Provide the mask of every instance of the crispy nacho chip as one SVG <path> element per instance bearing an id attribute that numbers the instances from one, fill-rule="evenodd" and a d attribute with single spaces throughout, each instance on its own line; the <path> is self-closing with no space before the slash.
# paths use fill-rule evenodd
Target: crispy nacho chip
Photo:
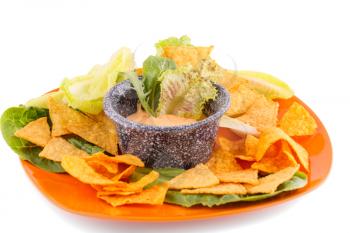
<path id="1" fill-rule="evenodd" d="M 114 174 L 118 173 L 119 169 L 118 168 L 118 163 L 114 162 L 113 161 L 112 157 L 110 157 L 106 155 L 102 152 L 99 152 L 85 158 L 85 159 L 91 167 L 97 166 L 101 166 L 105 168 L 105 170 L 112 174 Z"/>
<path id="2" fill-rule="evenodd" d="M 105 127 L 103 123 L 94 120 L 87 116 L 82 113 L 75 110 L 62 103 L 57 102 L 53 99 L 49 99 L 50 104 L 55 110 L 55 114 L 58 115 L 62 126 L 69 131 L 98 146 L 104 149 L 113 155 L 117 154 L 117 139 L 115 134 L 110 133 L 110 130 Z"/>
<path id="3" fill-rule="evenodd" d="M 124 191 L 116 190 L 114 191 L 97 191 L 97 197 L 108 196 L 112 196 L 116 195 L 123 196 L 127 196 L 133 194 L 138 193 L 140 192 L 128 191 Z"/>
<path id="4" fill-rule="evenodd" d="M 127 166 L 125 167 L 125 164 L 124 166 L 119 164 L 118 166 L 120 171 L 122 171 L 111 179 L 114 181 L 118 181 L 122 179 L 125 179 L 131 176 L 135 170 L 136 168 L 137 167 L 133 165 Z M 122 168 L 121 169 L 121 165 L 123 167 L 125 168 Z"/>
<path id="5" fill-rule="evenodd" d="M 229 152 L 235 155 L 244 154 L 244 139 L 232 140 L 230 140 L 224 137 L 218 137 L 218 142 L 222 150 Z"/>
<path id="6" fill-rule="evenodd" d="M 214 185 L 219 184 L 219 181 L 217 177 L 211 171 L 207 166 L 203 164 L 200 164 L 195 167 L 188 170 L 175 177 L 169 181 L 170 189 L 176 189 L 193 188 L 197 188 L 213 186 Z"/>
<path id="7" fill-rule="evenodd" d="M 126 204 L 144 204 L 159 205 L 163 204 L 167 191 L 169 186 L 168 183 L 161 183 L 163 184 L 153 186 L 149 189 L 145 190 L 140 193 L 130 195 L 126 196 L 121 195 L 109 196 L 100 196 L 98 197 L 102 199 L 113 206 L 113 207 L 120 206 Z"/>
<path id="8" fill-rule="evenodd" d="M 118 155 L 114 157 L 112 157 L 114 161 L 119 162 L 117 163 L 122 163 L 130 165 L 133 165 L 139 167 L 144 167 L 144 164 L 141 159 L 134 155 L 130 154 L 126 154 L 122 155 Z"/>
<path id="9" fill-rule="evenodd" d="M 71 133 L 64 127 L 62 118 L 61 117 L 62 105 L 64 104 L 59 104 L 57 101 L 52 98 L 48 98 L 48 106 L 50 118 L 52 122 L 52 136 L 56 137 L 64 135 Z"/>
<path id="10" fill-rule="evenodd" d="M 242 169 L 235 159 L 235 155 L 234 154 L 227 151 L 225 151 L 221 148 L 217 148 L 219 149 L 214 149 L 212 156 L 208 162 L 207 161 L 207 165 L 211 171 L 215 173 L 215 174 L 228 172 Z"/>
<path id="11" fill-rule="evenodd" d="M 295 166 L 297 167 L 288 167 L 281 170 L 276 173 L 274 173 L 259 179 L 259 184 L 255 185 L 256 186 L 250 185 L 246 185 L 247 190 L 249 194 L 264 193 L 274 193 L 280 184 L 281 184 L 286 181 L 291 179 L 295 173 L 299 170 L 299 165 Z"/>
<path id="12" fill-rule="evenodd" d="M 280 128 L 284 130 L 289 136 L 301 136 L 312 135 L 316 132 L 317 126 L 317 124 L 315 120 L 307 110 L 300 104 L 296 102 L 294 102 L 283 116 L 279 122 Z"/>
<path id="13" fill-rule="evenodd" d="M 224 182 L 241 183 L 253 184 L 258 184 L 258 170 L 250 169 L 243 169 L 245 170 L 233 171 L 225 173 L 218 174 L 216 175 L 220 181 L 220 182 Z"/>
<path id="14" fill-rule="evenodd" d="M 109 130 L 110 134 L 112 134 L 114 138 L 118 141 L 118 137 L 116 129 L 116 126 L 110 118 L 102 111 L 102 112 L 96 115 L 90 114 L 89 115 L 91 118 L 98 122 L 102 123 L 105 128 Z"/>
<path id="15" fill-rule="evenodd" d="M 295 155 L 298 159 L 303 167 L 308 171 L 309 171 L 309 158 L 308 153 L 305 148 L 304 148 L 296 142 L 282 130 L 280 128 L 274 127 L 264 131 L 260 136 L 256 156 L 257 161 L 261 160 L 270 146 L 280 140 L 285 140 L 289 144 Z"/>
<path id="16" fill-rule="evenodd" d="M 247 112 L 248 110 L 259 97 L 259 94 L 255 91 L 251 89 L 246 85 L 242 84 L 238 84 L 229 89 L 230 95 L 231 103 L 230 107 L 226 113 L 226 115 L 233 117 L 236 117 L 243 114 Z"/>
<path id="17" fill-rule="evenodd" d="M 264 95 L 259 94 L 259 96 L 255 97 L 255 101 L 247 111 L 247 112 L 240 116 L 235 119 L 237 119 L 252 126 L 256 128 L 260 131 L 263 131 L 264 129 L 276 126 L 278 113 L 279 104 L 278 103 L 266 98 Z"/>
<path id="18" fill-rule="evenodd" d="M 47 145 L 51 138 L 49 125 L 48 125 L 47 121 L 47 117 L 42 117 L 27 124 L 27 125 L 20 129 L 15 132 L 15 136 L 24 139 L 37 145 L 43 147 Z"/>
<path id="19" fill-rule="evenodd" d="M 176 65 L 180 67 L 181 66 L 190 65 L 195 69 L 199 67 L 201 60 L 208 58 L 213 48 L 212 46 L 208 47 L 204 47 L 184 46 L 169 46 L 163 48 L 163 56 L 167 58 L 169 58 L 175 61 Z"/>
<path id="20" fill-rule="evenodd" d="M 61 164 L 67 173 L 84 183 L 96 185 L 112 185 L 116 183 L 116 182 L 98 173 L 82 158 L 74 156 L 64 155 Z"/>
<path id="21" fill-rule="evenodd" d="M 63 157 L 63 156 L 67 155 L 79 157 L 84 157 L 89 156 L 86 152 L 77 148 L 73 145 L 64 139 L 60 137 L 53 137 L 39 154 L 40 157 L 42 157 L 55 161 L 61 161 Z"/>
<path id="22" fill-rule="evenodd" d="M 144 187 L 158 179 L 159 175 L 159 173 L 155 171 L 151 171 L 150 173 L 142 177 L 142 178 L 135 182 L 129 183 L 123 182 L 119 182 L 112 186 L 107 186 L 103 187 L 103 190 L 106 191 L 114 191 L 133 192 L 140 192 L 142 191 Z"/>
<path id="23" fill-rule="evenodd" d="M 251 167 L 254 169 L 268 173 L 274 173 L 288 167 L 293 167 L 297 165 L 297 162 L 292 154 L 292 153 L 287 142 L 285 141 L 281 141 L 281 148 L 278 152 L 272 145 L 270 148 L 261 160 L 257 162 L 253 163 Z"/>
<path id="24" fill-rule="evenodd" d="M 183 189 L 182 188 L 181 193 L 186 194 L 213 194 L 217 195 L 234 194 L 246 194 L 246 188 L 241 184 L 227 183 L 223 183 L 225 184 L 220 184 L 210 187 L 205 188 L 189 189 Z"/>

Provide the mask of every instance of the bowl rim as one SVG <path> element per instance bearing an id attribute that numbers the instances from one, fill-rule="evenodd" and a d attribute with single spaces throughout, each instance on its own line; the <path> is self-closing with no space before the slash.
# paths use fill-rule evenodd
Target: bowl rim
<path id="1" fill-rule="evenodd" d="M 221 117 L 228 109 L 230 105 L 230 96 L 228 92 L 224 87 L 220 85 L 215 83 L 214 85 L 221 94 L 221 98 L 224 98 L 223 103 L 221 108 L 213 114 L 208 117 L 204 119 L 190 124 L 186 124 L 177 126 L 156 126 L 143 124 L 136 122 L 132 121 L 121 115 L 115 111 L 112 105 L 112 101 L 110 101 L 116 89 L 121 85 L 126 85 L 127 82 L 131 85 L 128 79 L 112 87 L 107 93 L 104 97 L 103 104 L 105 114 L 115 122 L 115 123 L 120 124 L 125 127 L 142 130 L 153 131 L 180 131 L 194 129 L 202 126 Z M 216 99 L 212 101 L 218 101 Z"/>

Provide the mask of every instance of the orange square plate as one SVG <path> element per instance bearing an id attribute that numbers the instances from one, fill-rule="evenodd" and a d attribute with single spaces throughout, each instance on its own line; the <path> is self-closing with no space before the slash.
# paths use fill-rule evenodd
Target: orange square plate
<path id="1" fill-rule="evenodd" d="M 42 193 L 50 200 L 60 207 L 73 213 L 107 219 L 145 221 L 172 221 L 201 219 L 227 215 L 234 215 L 247 212 L 254 211 L 286 202 L 309 192 L 319 186 L 326 178 L 330 170 L 332 159 L 332 152 L 330 140 L 322 123 L 312 111 L 303 103 L 295 97 L 288 100 L 280 100 L 280 115 L 282 115 L 293 101 L 297 101 L 305 106 L 312 114 L 318 124 L 318 129 L 315 135 L 307 137 L 302 137 L 295 139 L 307 149 L 310 155 L 310 169 L 308 185 L 301 189 L 282 194 L 276 197 L 252 203 L 234 203 L 218 207 L 211 208 L 198 206 L 187 208 L 168 204 L 164 204 L 160 206 L 138 205 L 128 205 L 114 208 L 97 198 L 94 189 L 87 185 L 66 174 L 60 174 L 50 173 L 35 167 L 28 162 L 22 161 L 22 164 L 28 176 Z M 227 137 L 231 132 L 224 129 L 220 129 L 218 134 Z"/>

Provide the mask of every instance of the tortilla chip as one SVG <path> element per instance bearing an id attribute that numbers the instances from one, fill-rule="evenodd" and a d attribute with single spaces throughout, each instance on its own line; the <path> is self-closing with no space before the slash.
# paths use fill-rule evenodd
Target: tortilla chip
<path id="1" fill-rule="evenodd" d="M 62 161 L 63 156 L 68 155 L 78 157 L 85 157 L 90 155 L 84 151 L 79 149 L 64 139 L 60 137 L 53 137 L 39 154 L 40 157 L 42 157 L 55 161 Z"/>
<path id="2" fill-rule="evenodd" d="M 48 98 L 48 105 L 49 113 L 52 124 L 52 136 L 56 137 L 64 135 L 71 133 L 64 127 L 62 118 L 61 117 L 61 104 L 60 104 L 52 98 Z"/>
<path id="3" fill-rule="evenodd" d="M 169 186 L 166 182 L 159 185 L 154 186 L 149 189 L 145 190 L 140 193 L 130 195 L 126 196 L 119 195 L 111 196 L 100 196 L 98 197 L 102 199 L 113 206 L 113 207 L 120 206 L 126 204 L 144 204 L 159 205 L 163 204 Z"/>
<path id="4" fill-rule="evenodd" d="M 253 184 L 258 184 L 258 170 L 250 169 L 244 169 L 246 170 L 233 171 L 225 173 L 218 174 L 216 175 L 220 181 L 221 182 L 243 183 Z"/>
<path id="5" fill-rule="evenodd" d="M 163 48 L 163 56 L 171 59 L 175 62 L 177 66 L 181 66 L 190 65 L 195 69 L 199 67 L 201 60 L 203 60 L 209 57 L 211 52 L 214 46 L 206 47 L 182 46 L 168 46 Z"/>
<path id="6" fill-rule="evenodd" d="M 67 155 L 63 156 L 61 164 L 67 173 L 84 183 L 96 185 L 112 185 L 116 183 L 116 182 L 100 174 L 99 174 L 91 167 L 89 165 L 84 159 L 79 157 Z"/>
<path id="7" fill-rule="evenodd" d="M 255 185 L 256 186 L 250 185 L 246 185 L 247 190 L 249 194 L 266 193 L 273 193 L 277 190 L 278 186 L 286 181 L 290 180 L 299 169 L 299 165 L 295 166 L 297 167 L 291 167 L 285 168 L 281 170 L 276 173 L 274 173 L 259 179 L 259 184 Z"/>
<path id="8" fill-rule="evenodd" d="M 175 177 L 169 181 L 170 189 L 174 189 L 195 188 L 199 188 L 212 186 L 220 183 L 218 179 L 214 174 L 207 166 L 203 164 L 200 164 L 195 167 L 188 170 Z"/>
<path id="9" fill-rule="evenodd" d="M 117 163 L 122 163 L 130 165 L 133 165 L 139 167 L 144 167 L 144 164 L 140 158 L 134 155 L 130 154 L 126 154 L 122 155 L 118 155 L 114 157 L 112 157 L 114 161 L 119 162 Z"/>
<path id="10" fill-rule="evenodd" d="M 20 129 L 15 132 L 15 136 L 24 139 L 37 145 L 43 147 L 47 145 L 51 138 L 50 132 L 50 128 L 47 122 L 47 117 L 42 117 L 27 124 L 27 125 Z"/>
<path id="11" fill-rule="evenodd" d="M 105 127 L 103 123 L 94 120 L 80 112 L 73 109 L 64 104 L 57 102 L 51 98 L 50 100 L 51 106 L 55 109 L 55 113 L 59 116 L 61 122 L 65 129 L 98 146 L 102 148 L 112 154 L 117 154 L 117 139 L 115 134 L 110 133 L 110 130 Z"/>
<path id="12" fill-rule="evenodd" d="M 215 173 L 215 174 L 228 172 L 242 169 L 235 159 L 235 155 L 234 154 L 227 151 L 225 151 L 221 148 L 217 148 L 219 149 L 214 149 L 212 156 L 208 162 L 207 161 L 207 165 L 211 171 Z"/>
<path id="13" fill-rule="evenodd" d="M 112 134 L 114 138 L 118 141 L 118 137 L 117 133 L 116 126 L 112 120 L 102 111 L 102 112 L 96 115 L 90 114 L 88 115 L 94 120 L 103 124 L 105 128 L 109 130 L 110 134 Z"/>
<path id="14" fill-rule="evenodd" d="M 259 96 L 258 97 L 254 97 L 255 99 L 254 103 L 251 106 L 247 111 L 247 112 L 237 118 L 235 118 L 254 127 L 258 129 L 259 131 L 263 131 L 264 129 L 276 126 L 278 113 L 279 104 L 278 103 L 266 98 L 264 95 L 259 94 Z"/>
<path id="15" fill-rule="evenodd" d="M 183 189 L 182 188 L 181 193 L 186 194 L 213 194 L 217 195 L 234 194 L 246 194 L 247 192 L 245 187 L 241 184 L 227 183 L 223 183 L 225 184 L 219 184 L 211 187 L 194 189 Z"/>
<path id="16" fill-rule="evenodd" d="M 230 107 L 226 113 L 225 114 L 232 117 L 236 117 L 247 112 L 248 110 L 259 97 L 259 94 L 255 91 L 250 88 L 246 85 L 242 84 L 238 84 L 229 89 L 231 102 Z"/>
<path id="17" fill-rule="evenodd" d="M 281 149 L 278 151 L 275 150 L 271 151 L 272 146 L 261 160 L 252 164 L 251 168 L 268 173 L 274 173 L 288 167 L 293 167 L 297 165 L 297 162 L 292 154 L 292 153 L 287 142 L 285 141 L 281 141 Z"/>
<path id="18" fill-rule="evenodd" d="M 139 192 L 127 191 L 121 191 L 117 190 L 115 191 L 97 191 L 97 197 L 106 196 L 111 196 L 115 195 L 126 196 L 137 193 Z"/>
<path id="19" fill-rule="evenodd" d="M 84 159 L 88 162 L 89 165 L 93 167 L 96 166 L 101 166 L 105 168 L 105 170 L 112 174 L 112 175 L 118 173 L 119 169 L 118 168 L 118 163 L 114 162 L 110 162 L 113 160 L 108 156 L 106 155 L 102 152 L 98 152 Z"/>
<path id="20" fill-rule="evenodd" d="M 240 154 L 244 154 L 244 139 L 232 140 L 230 140 L 224 137 L 218 137 L 218 142 L 222 150 L 229 152 L 236 155 Z"/>
<path id="21" fill-rule="evenodd" d="M 281 129 L 285 131 L 289 136 L 302 136 L 313 135 L 316 131 L 317 128 L 317 124 L 315 120 L 307 110 L 300 104 L 296 102 L 293 102 L 293 103 L 289 108 L 285 114 L 284 114 L 279 123 Z"/>
<path id="22" fill-rule="evenodd" d="M 120 167 L 121 165 L 119 164 L 118 166 L 120 171 L 122 171 L 111 179 L 114 181 L 118 181 L 122 179 L 125 179 L 132 175 L 136 168 L 136 166 L 132 165 L 125 167 L 127 168 L 121 169 Z"/>
<path id="23" fill-rule="evenodd" d="M 261 160 L 264 156 L 269 147 L 275 143 L 280 140 L 285 140 L 289 145 L 300 162 L 303 167 L 308 171 L 309 171 L 309 158 L 308 153 L 305 148 L 304 148 L 299 144 L 296 142 L 282 130 L 281 129 L 276 127 L 272 127 L 272 128 L 265 130 L 260 136 L 256 156 L 257 161 Z"/>
<path id="24" fill-rule="evenodd" d="M 106 191 L 114 191 L 133 192 L 140 192 L 142 191 L 144 187 L 158 179 L 159 175 L 159 173 L 155 171 L 151 171 L 151 172 L 139 179 L 138 181 L 130 183 L 123 182 L 119 182 L 112 186 L 107 186 L 103 187 L 103 190 Z"/>

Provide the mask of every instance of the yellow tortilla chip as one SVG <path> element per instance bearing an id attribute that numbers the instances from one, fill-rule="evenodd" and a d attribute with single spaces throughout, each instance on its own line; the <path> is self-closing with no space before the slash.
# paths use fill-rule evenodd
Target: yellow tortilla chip
<path id="1" fill-rule="evenodd" d="M 238 183 L 257 184 L 258 184 L 258 170 L 250 169 L 244 169 L 246 170 L 233 171 L 225 173 L 221 173 L 216 175 L 220 181 L 221 182 L 223 182 L 228 183 L 226 182 Z"/>
<path id="2" fill-rule="evenodd" d="M 117 154 L 117 139 L 115 134 L 110 133 L 110 130 L 105 127 L 103 123 L 94 120 L 87 116 L 82 113 L 75 110 L 62 103 L 57 102 L 51 98 L 49 101 L 51 106 L 55 109 L 55 113 L 58 115 L 61 122 L 65 129 L 100 147 L 112 154 Z"/>
<path id="3" fill-rule="evenodd" d="M 215 174 L 228 172 L 242 169 L 235 159 L 235 155 L 234 154 L 227 151 L 225 151 L 221 148 L 217 148 L 219 149 L 214 149 L 212 156 L 208 162 L 207 161 L 207 165 L 211 171 L 215 173 Z"/>
<path id="4" fill-rule="evenodd" d="M 64 127 L 63 122 L 61 116 L 61 104 L 60 104 L 52 98 L 48 98 L 48 105 L 49 113 L 52 124 L 52 136 L 56 137 L 68 134 L 71 133 Z"/>
<path id="5" fill-rule="evenodd" d="M 269 147 L 275 143 L 280 140 L 285 140 L 289 145 L 300 162 L 303 167 L 308 171 L 309 171 L 309 157 L 308 153 L 305 148 L 304 148 L 299 144 L 296 142 L 282 130 L 281 129 L 276 127 L 272 127 L 262 132 L 260 136 L 256 156 L 257 161 L 261 160 L 264 156 Z"/>
<path id="6" fill-rule="evenodd" d="M 228 110 L 225 114 L 232 117 L 236 117 L 243 114 L 247 112 L 248 110 L 259 97 L 259 94 L 255 91 L 250 88 L 246 85 L 242 84 L 239 84 L 234 86 L 229 89 L 231 102 L 230 106 Z"/>
<path id="7" fill-rule="evenodd" d="M 244 154 L 244 139 L 232 140 L 230 140 L 224 137 L 219 137 L 218 140 L 218 142 L 222 150 L 229 152 L 235 155 L 242 154 Z"/>
<path id="8" fill-rule="evenodd" d="M 96 115 L 90 114 L 89 115 L 91 118 L 98 122 L 102 123 L 105 128 L 109 130 L 109 133 L 113 135 L 114 139 L 115 137 L 118 142 L 118 137 L 117 133 L 116 126 L 112 120 L 102 111 L 102 112 Z"/>
<path id="9" fill-rule="evenodd" d="M 134 155 L 129 154 L 126 154 L 122 155 L 118 155 L 114 157 L 112 157 L 114 161 L 119 162 L 117 163 L 122 163 L 130 165 L 133 165 L 139 167 L 144 167 L 144 164 L 141 159 Z"/>
<path id="10" fill-rule="evenodd" d="M 113 206 L 113 207 L 120 206 L 126 204 L 144 204 L 159 205 L 163 204 L 167 191 L 169 186 L 168 183 L 161 183 L 163 184 L 153 186 L 149 189 L 145 190 L 140 193 L 130 195 L 126 196 L 121 195 L 109 196 L 100 196 L 98 197 L 102 199 Z"/>
<path id="11" fill-rule="evenodd" d="M 247 112 L 240 116 L 235 119 L 237 119 L 252 126 L 256 128 L 260 131 L 263 131 L 264 129 L 276 126 L 278 113 L 279 104 L 278 103 L 266 98 L 264 95 L 259 94 L 259 96 L 254 98 L 256 98 L 254 102 L 247 111 Z"/>
<path id="12" fill-rule="evenodd" d="M 261 160 L 252 164 L 251 168 L 268 173 L 274 173 L 288 167 L 293 167 L 297 165 L 297 162 L 292 154 L 292 153 L 287 142 L 285 141 L 281 141 L 281 149 L 278 151 L 275 150 L 271 151 L 271 147 Z"/>
<path id="13" fill-rule="evenodd" d="M 170 189 L 174 189 L 195 188 L 199 188 L 212 186 L 220 183 L 217 177 L 211 171 L 207 166 L 203 164 L 200 164 L 195 167 L 188 170 L 175 177 L 169 181 Z"/>
<path id="14" fill-rule="evenodd" d="M 132 175 L 136 168 L 137 167 L 133 165 L 129 165 L 131 166 L 128 166 L 124 169 L 120 169 L 119 167 L 119 170 L 122 171 L 111 179 L 114 181 L 118 181 L 122 179 L 125 179 Z M 120 168 L 120 165 L 119 166 Z"/>
<path id="15" fill-rule="evenodd" d="M 223 183 L 225 184 L 220 184 L 210 187 L 205 188 L 189 189 L 183 189 L 182 188 L 181 193 L 186 194 L 213 194 L 217 195 L 234 194 L 246 194 L 247 192 L 245 187 L 241 184 L 227 183 Z"/>
<path id="16" fill-rule="evenodd" d="M 119 182 L 112 186 L 107 186 L 103 187 L 103 190 L 106 191 L 114 191 L 133 192 L 140 192 L 142 191 L 144 187 L 158 179 L 159 175 L 159 173 L 155 171 L 151 171 L 151 172 L 139 179 L 138 181 L 130 183 L 123 182 Z"/>
<path id="17" fill-rule="evenodd" d="M 15 132 L 15 136 L 24 139 L 37 145 L 43 147 L 47 145 L 51 138 L 49 125 L 48 125 L 47 121 L 47 117 L 42 117 L 27 124 L 27 125 L 20 129 Z"/>
<path id="18" fill-rule="evenodd" d="M 85 157 L 90 155 L 85 152 L 85 151 L 79 149 L 64 139 L 60 137 L 53 137 L 39 154 L 40 157 L 43 157 L 49 159 L 49 160 L 58 161 L 58 162 L 62 160 L 63 156 L 67 155 L 79 157 Z"/>
<path id="19" fill-rule="evenodd" d="M 274 173 L 259 179 L 259 183 L 256 185 L 247 185 L 245 186 L 249 194 L 264 193 L 274 193 L 277 189 L 279 185 L 286 181 L 291 179 L 295 173 L 299 170 L 299 165 L 295 166 L 297 167 L 291 167 L 285 168 L 281 170 L 276 173 Z"/>
<path id="20" fill-rule="evenodd" d="M 96 185 L 112 185 L 116 183 L 116 182 L 102 175 L 97 173 L 93 168 L 89 166 L 87 162 L 82 158 L 74 156 L 64 155 L 66 156 L 63 156 L 61 164 L 67 173 L 84 183 Z"/>
<path id="21" fill-rule="evenodd" d="M 168 46 L 163 48 L 163 56 L 171 59 L 175 62 L 177 66 L 181 66 L 190 65 L 195 69 L 199 67 L 201 60 L 203 60 L 209 57 L 211 52 L 213 48 L 212 46 L 208 47 L 204 47 L 184 46 Z"/>
<path id="22" fill-rule="evenodd" d="M 101 166 L 105 168 L 105 170 L 112 174 L 114 174 L 118 173 L 119 169 L 118 168 L 118 163 L 114 162 L 112 162 L 113 160 L 108 156 L 101 152 L 99 152 L 85 158 L 85 159 L 91 167 L 97 166 Z"/>
<path id="23" fill-rule="evenodd" d="M 302 136 L 313 135 L 316 131 L 317 128 L 317 124 L 315 120 L 307 110 L 300 104 L 296 102 L 294 102 L 283 116 L 280 121 L 279 124 L 281 129 L 285 131 L 289 136 Z"/>

